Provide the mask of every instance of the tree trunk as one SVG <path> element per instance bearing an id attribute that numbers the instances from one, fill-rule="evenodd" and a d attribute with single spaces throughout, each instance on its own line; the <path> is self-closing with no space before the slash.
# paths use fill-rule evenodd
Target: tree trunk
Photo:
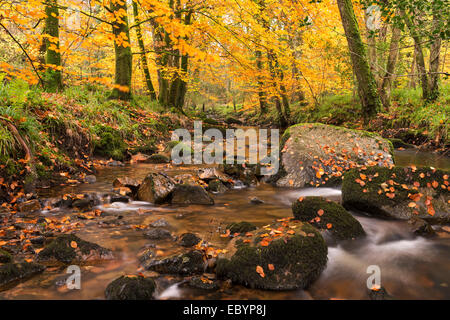
<path id="1" fill-rule="evenodd" d="M 112 33 L 114 34 L 115 64 L 115 87 L 112 94 L 112 98 L 123 100 L 131 100 L 132 63 L 132 56 L 129 31 L 126 1 L 110 1 L 111 9 L 115 14 L 120 16 L 120 18 L 112 23 Z M 122 14 L 118 13 L 122 11 Z"/>
<path id="2" fill-rule="evenodd" d="M 410 71 L 409 78 L 409 88 L 416 88 L 416 78 L 415 74 L 416 64 L 416 51 L 414 47 L 413 54 Z"/>
<path id="3" fill-rule="evenodd" d="M 44 34 L 49 36 L 44 39 L 45 53 L 45 61 L 46 65 L 44 76 L 44 86 L 47 91 L 52 92 L 62 91 L 61 58 L 59 40 L 59 13 L 57 0 L 47 0 L 45 8 L 46 17 L 45 21 Z"/>
<path id="4" fill-rule="evenodd" d="M 441 48 L 440 25 L 440 21 L 439 17 L 440 17 L 438 10 L 434 8 L 433 11 L 433 30 L 434 32 L 433 39 L 430 50 L 430 63 L 429 61 L 430 69 L 430 93 L 429 99 L 433 101 L 439 97 L 439 76 L 440 54 Z"/>
<path id="5" fill-rule="evenodd" d="M 261 73 L 263 72 L 263 68 L 262 55 L 261 51 L 259 49 L 255 51 L 256 61 L 256 63 L 258 71 L 257 81 L 258 91 L 260 110 L 260 114 L 262 115 L 267 113 L 267 101 L 266 94 L 264 91 L 264 86 L 263 79 Z"/>
<path id="6" fill-rule="evenodd" d="M 398 59 L 399 47 L 399 43 L 401 35 L 401 30 L 393 25 L 392 35 L 390 44 L 385 76 L 383 78 L 380 91 L 381 100 L 386 110 L 388 110 L 390 106 L 391 91 L 393 82 L 395 78 L 394 73 L 396 64 Z"/>
<path id="7" fill-rule="evenodd" d="M 422 98 L 425 100 L 429 100 L 430 96 L 429 84 L 428 79 L 423 50 L 421 39 L 416 29 L 415 25 L 409 16 L 403 11 L 402 14 L 404 18 L 406 24 L 414 41 L 416 66 L 422 89 Z"/>
<path id="8" fill-rule="evenodd" d="M 136 26 L 136 32 L 139 48 L 141 52 L 142 62 L 142 67 L 144 74 L 147 88 L 150 96 L 152 100 L 156 100 L 156 95 L 154 87 L 151 78 L 149 70 L 148 63 L 141 29 L 139 16 L 138 9 L 138 5 L 136 1 L 132 1 L 133 9 L 134 19 Z"/>
<path id="9" fill-rule="evenodd" d="M 381 106 L 381 101 L 378 95 L 376 82 L 372 72 L 371 72 L 363 42 L 362 41 L 358 25 L 354 12 L 351 0 L 337 0 L 338 5 L 350 52 L 354 72 L 357 80 L 358 88 L 358 92 L 362 107 L 363 116 L 366 122 L 372 117 L 376 115 Z"/>
<path id="10" fill-rule="evenodd" d="M 275 104 L 277 110 L 279 115 L 279 119 L 281 128 L 287 128 L 289 124 L 289 119 L 286 115 L 286 111 L 290 112 L 289 111 L 289 105 L 287 97 L 285 94 L 285 90 L 284 86 L 280 85 L 280 91 L 278 88 L 278 82 L 282 80 L 278 78 L 277 70 L 278 64 L 275 55 L 272 50 L 269 50 L 268 55 L 268 63 L 270 72 L 272 79 L 272 85 L 276 90 L 276 95 L 274 96 Z M 287 109 L 283 110 L 283 106 L 287 102 Z M 279 99 L 281 95 L 281 100 Z M 281 90 L 284 89 L 284 92 Z"/>

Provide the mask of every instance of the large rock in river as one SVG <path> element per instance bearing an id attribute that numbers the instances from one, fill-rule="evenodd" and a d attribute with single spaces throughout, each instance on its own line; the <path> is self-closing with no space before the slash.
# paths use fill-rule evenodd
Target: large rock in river
<path id="1" fill-rule="evenodd" d="M 66 234 L 58 237 L 43 249 L 36 257 L 36 261 L 46 264 L 84 264 L 98 262 L 113 259 L 113 254 L 111 250 L 102 247 L 97 244 L 85 241 L 72 234 Z"/>
<path id="2" fill-rule="evenodd" d="M 172 193 L 171 203 L 178 205 L 192 204 L 209 205 L 213 205 L 214 201 L 213 199 L 204 188 L 199 185 L 180 184 L 176 185 Z"/>
<path id="3" fill-rule="evenodd" d="M 292 209 L 294 217 L 300 221 L 309 222 L 314 226 L 326 232 L 330 232 L 334 239 L 341 240 L 353 239 L 365 235 L 365 232 L 360 223 L 338 203 L 327 200 L 321 197 L 302 197 L 293 202 Z"/>
<path id="4" fill-rule="evenodd" d="M 393 166 L 393 148 L 391 143 L 375 133 L 315 123 L 316 124 L 297 124 L 287 129 L 282 138 L 282 144 L 280 170 L 274 178 L 277 186 L 286 187 L 322 186 L 326 184 L 339 183 L 344 172 L 355 167 L 367 165 Z"/>
<path id="5" fill-rule="evenodd" d="M 107 287 L 105 291 L 105 296 L 107 300 L 149 300 L 153 299 L 153 295 L 156 288 L 155 282 L 150 278 L 146 278 L 142 276 L 122 276 L 110 283 Z"/>
<path id="6" fill-rule="evenodd" d="M 376 216 L 387 217 L 399 219 L 408 219 L 416 217 L 431 221 L 445 223 L 450 221 L 450 185 L 449 180 L 450 172 L 427 168 L 405 167 L 384 168 L 378 167 L 370 167 L 365 170 L 357 169 L 352 170 L 345 174 L 342 189 L 342 198 L 344 207 L 360 210 Z"/>
<path id="7" fill-rule="evenodd" d="M 140 186 L 138 192 L 138 198 L 139 200 L 158 204 L 163 203 L 168 197 L 175 187 L 175 182 L 170 177 L 163 173 L 150 173 L 144 180 Z"/>
<path id="8" fill-rule="evenodd" d="M 220 257 L 217 262 L 216 272 L 219 277 L 228 278 L 237 283 L 253 288 L 275 290 L 282 290 L 301 289 L 308 286 L 319 277 L 326 265 L 327 259 L 327 247 L 323 238 L 317 230 L 309 224 L 298 221 L 291 221 L 287 218 L 269 226 L 259 229 L 252 233 L 234 238 L 230 243 L 224 256 Z"/>

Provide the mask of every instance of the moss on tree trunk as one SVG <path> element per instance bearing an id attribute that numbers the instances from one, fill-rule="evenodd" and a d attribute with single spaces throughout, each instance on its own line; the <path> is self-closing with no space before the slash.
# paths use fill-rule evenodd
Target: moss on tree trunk
<path id="1" fill-rule="evenodd" d="M 130 44 L 130 38 L 126 2 L 111 1 L 111 10 L 121 17 L 112 24 L 112 29 L 115 39 L 114 43 L 115 55 L 115 87 L 112 94 L 112 98 L 123 100 L 130 100 L 131 98 L 132 63 L 132 54 Z"/>
<path id="2" fill-rule="evenodd" d="M 45 38 L 43 48 L 45 47 L 45 63 L 46 65 L 44 75 L 44 86 L 47 91 L 52 92 L 56 92 L 62 90 L 62 76 L 60 68 L 61 66 L 61 57 L 59 43 L 59 13 L 57 0 L 49 0 L 46 2 L 45 11 L 46 15 L 44 31 Z"/>
<path id="3" fill-rule="evenodd" d="M 351 0 L 337 0 L 337 2 L 346 36 L 350 53 L 354 73 L 357 79 L 358 92 L 362 107 L 363 116 L 367 122 L 367 120 L 377 114 L 381 106 L 381 101 L 378 95 L 376 82 L 368 62 L 365 48 L 363 43 Z"/>

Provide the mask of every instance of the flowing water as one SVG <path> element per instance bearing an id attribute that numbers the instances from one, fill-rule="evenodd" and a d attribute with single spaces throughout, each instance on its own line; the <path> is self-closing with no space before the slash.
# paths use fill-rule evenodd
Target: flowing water
<path id="1" fill-rule="evenodd" d="M 225 247 L 228 240 L 219 236 L 228 223 L 245 220 L 262 227 L 278 218 L 291 216 L 291 202 L 301 196 L 316 195 L 339 201 L 341 196 L 341 190 L 330 188 L 279 189 L 265 183 L 256 187 L 230 190 L 224 194 L 214 196 L 215 206 L 203 206 L 193 205 L 185 207 L 161 206 L 156 207 L 144 202 L 116 203 L 99 207 L 111 215 L 103 220 L 88 220 L 77 235 L 86 240 L 97 243 L 114 251 L 118 259 L 99 265 L 82 267 L 81 290 L 68 290 L 65 285 L 65 269 L 49 268 L 43 273 L 9 290 L 0 292 L 0 298 L 13 299 L 103 299 L 106 286 L 113 280 L 123 274 L 137 274 L 139 267 L 137 256 L 142 249 L 151 242 L 143 237 L 143 231 L 132 229 L 129 225 L 146 225 L 162 217 L 170 223 L 170 231 L 177 235 L 187 232 L 194 232 L 217 248 Z M 366 238 L 329 247 L 327 267 L 318 280 L 307 290 L 279 292 L 253 290 L 238 286 L 210 294 L 185 286 L 181 277 L 161 277 L 157 280 L 159 289 L 158 299 L 367 299 L 367 266 L 374 265 L 380 266 L 382 285 L 395 297 L 401 299 L 450 299 L 450 239 L 445 236 L 429 239 L 413 236 L 409 230 L 406 222 L 381 220 L 353 213 L 367 232 Z M 151 172 L 185 173 L 195 171 L 197 167 L 172 167 L 165 165 L 138 164 L 131 166 L 104 168 L 99 172 L 96 183 L 43 190 L 41 196 L 54 196 L 69 193 L 97 192 L 101 193 L 110 192 L 114 178 L 127 176 L 141 179 Z M 403 165 L 427 165 L 446 169 L 450 169 L 450 159 L 432 154 L 406 150 L 396 154 L 397 163 Z M 156 248 L 167 254 L 180 251 L 180 247 L 172 241 L 155 241 Z M 259 205 L 250 204 L 249 199 L 256 196 L 265 202 Z M 51 211 L 44 215 L 61 215 L 70 213 Z"/>

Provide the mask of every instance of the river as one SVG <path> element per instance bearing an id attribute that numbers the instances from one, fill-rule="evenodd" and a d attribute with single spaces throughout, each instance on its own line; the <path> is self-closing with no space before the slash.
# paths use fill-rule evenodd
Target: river
<path id="1" fill-rule="evenodd" d="M 49 268 L 43 273 L 6 291 L 0 292 L 0 298 L 11 299 L 104 299 L 104 291 L 109 282 L 124 274 L 137 274 L 139 267 L 137 256 L 144 246 L 150 242 L 142 236 L 143 231 L 132 229 L 128 225 L 144 225 L 163 217 L 170 223 L 170 232 L 179 235 L 185 232 L 194 232 L 217 248 L 225 247 L 228 240 L 219 236 L 227 224 L 233 222 L 248 221 L 260 226 L 266 225 L 275 219 L 292 216 L 291 202 L 300 196 L 317 195 L 339 201 L 341 196 L 340 189 L 330 188 L 280 189 L 264 183 L 256 187 L 231 190 L 221 195 L 214 195 L 215 206 L 199 206 L 175 207 L 166 205 L 156 207 L 144 202 L 116 203 L 99 207 L 112 215 L 101 222 L 94 220 L 85 221 L 85 226 L 76 234 L 82 238 L 113 250 L 118 259 L 99 265 L 82 267 L 81 290 L 68 290 L 64 284 L 65 269 Z M 329 247 L 327 267 L 319 279 L 306 290 L 280 292 L 253 290 L 240 286 L 233 286 L 228 289 L 210 293 L 193 289 L 181 284 L 183 279 L 171 276 L 158 278 L 158 299 L 367 299 L 367 266 L 374 265 L 380 266 L 382 285 L 397 299 L 450 299 L 450 239 L 444 236 L 430 239 L 412 236 L 405 221 L 389 221 L 372 218 L 352 212 L 366 230 L 367 237 L 347 243 Z M 165 165 L 136 164 L 123 167 L 110 167 L 101 169 L 94 184 L 84 184 L 73 187 L 61 187 L 41 191 L 41 196 L 59 196 L 66 193 L 110 192 L 114 178 L 125 176 L 142 179 L 149 171 L 175 173 L 193 172 L 198 167 L 173 167 Z M 425 165 L 450 170 L 450 159 L 434 154 L 409 150 L 396 152 L 395 158 L 398 165 Z M 181 251 L 180 247 L 173 241 L 159 241 L 156 248 L 167 254 Z M 265 202 L 259 205 L 250 204 L 249 200 L 255 196 Z M 70 212 L 55 211 L 44 213 L 48 215 L 70 215 Z M 120 225 L 104 223 L 117 218 L 124 222 Z M 153 275 L 142 270 L 144 275 Z"/>

